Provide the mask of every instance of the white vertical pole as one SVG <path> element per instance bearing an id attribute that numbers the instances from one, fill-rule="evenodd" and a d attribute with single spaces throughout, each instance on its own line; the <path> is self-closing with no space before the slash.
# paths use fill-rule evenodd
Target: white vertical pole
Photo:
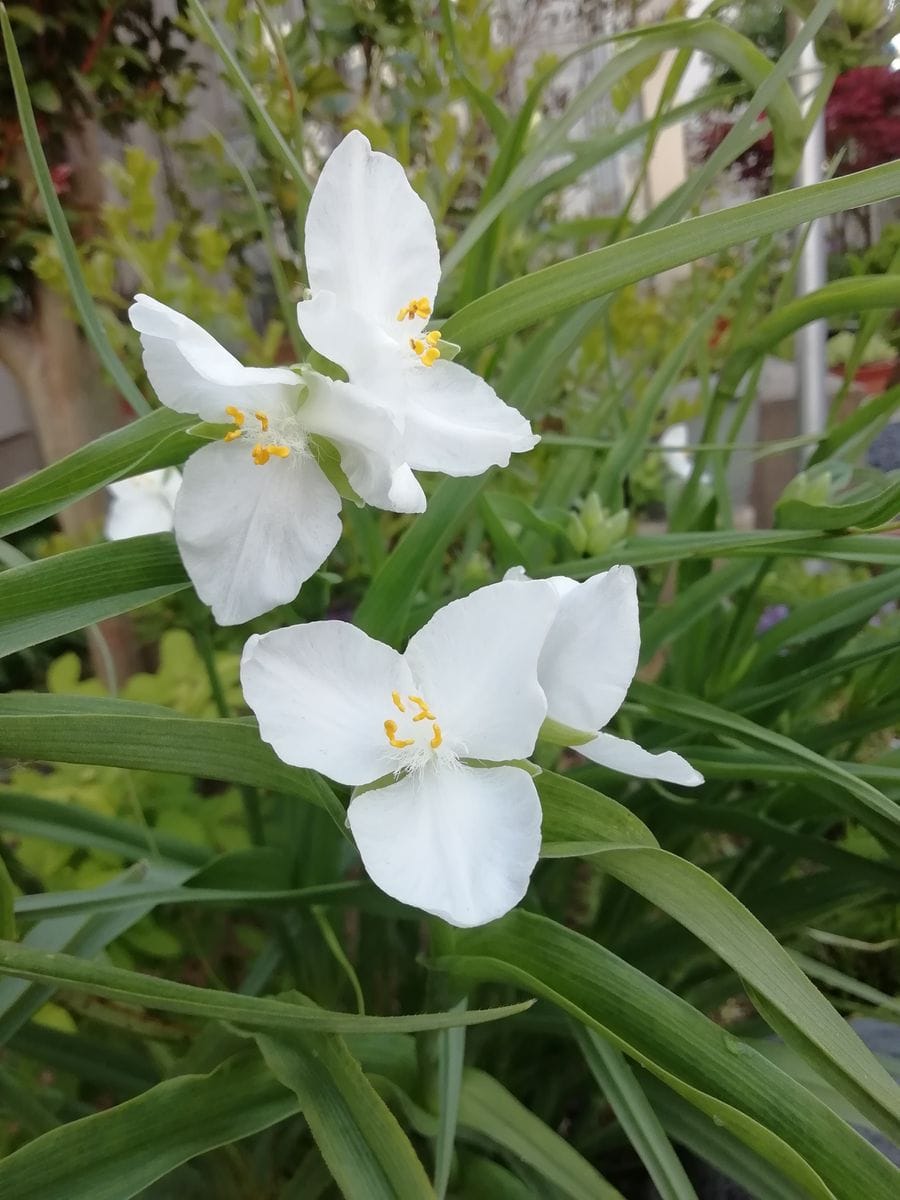
<path id="1" fill-rule="evenodd" d="M 827 417 L 825 349 L 827 325 L 825 320 L 817 320 L 801 328 L 796 337 L 796 358 L 798 374 L 798 426 L 802 434 L 816 434 L 824 429 Z M 825 227 L 822 218 L 811 222 L 800 258 L 796 290 L 799 297 L 821 288 L 826 282 Z M 811 185 L 822 181 L 825 156 L 825 125 L 823 112 L 817 119 L 806 139 L 797 180 L 799 186 Z M 809 99 L 821 77 L 821 67 L 816 56 L 814 44 L 810 42 L 801 54 L 798 91 Z M 805 111 L 810 107 L 808 100 L 803 106 Z"/>

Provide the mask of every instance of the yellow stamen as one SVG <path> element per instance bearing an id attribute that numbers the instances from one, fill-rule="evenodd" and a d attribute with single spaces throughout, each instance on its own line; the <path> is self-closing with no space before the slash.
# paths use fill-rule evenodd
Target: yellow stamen
<path id="1" fill-rule="evenodd" d="M 392 720 L 385 720 L 384 725 L 385 733 L 391 746 L 395 748 L 404 748 L 413 744 L 414 739 L 399 739 L 396 737 L 398 726 L 396 721 Z"/>
<path id="2" fill-rule="evenodd" d="M 259 411 L 255 411 L 254 416 L 260 424 L 262 432 L 267 432 L 269 427 L 269 420 L 266 413 Z"/>
<path id="3" fill-rule="evenodd" d="M 260 444 L 256 444 L 252 450 L 252 458 L 257 465 L 264 465 L 269 461 L 270 455 L 268 449 Z"/>
<path id="4" fill-rule="evenodd" d="M 230 442 L 240 438 L 242 435 L 241 429 L 236 429 L 229 432 L 224 435 L 224 439 L 226 442 Z"/>
<path id="5" fill-rule="evenodd" d="M 434 715 L 431 711 L 426 701 L 422 698 L 418 696 L 410 695 L 409 700 L 418 707 L 421 711 L 413 718 L 413 722 L 425 719 L 434 720 Z"/>
<path id="6" fill-rule="evenodd" d="M 416 355 L 421 356 L 425 350 L 425 344 L 421 339 L 409 338 L 409 344 Z"/>
<path id="7" fill-rule="evenodd" d="M 426 318 L 430 316 L 432 311 L 431 305 L 426 296 L 412 300 L 399 311 L 396 320 L 401 321 L 407 319 L 411 320 L 417 318 Z"/>
<path id="8" fill-rule="evenodd" d="M 225 409 L 226 414 L 231 418 L 235 425 L 239 427 L 243 426 L 245 419 L 245 415 L 241 410 L 234 406 L 227 406 Z"/>
<path id="9" fill-rule="evenodd" d="M 440 331 L 435 330 L 428 333 L 425 340 L 432 346 L 436 345 L 441 340 L 442 336 Z"/>
<path id="10" fill-rule="evenodd" d="M 269 454 L 285 460 L 290 455 L 290 448 L 287 446 L 279 444 L 270 444 L 265 447 Z"/>
<path id="11" fill-rule="evenodd" d="M 398 691 L 392 691 L 392 700 L 396 708 L 401 712 L 405 712 L 406 710 L 402 702 Z"/>
<path id="12" fill-rule="evenodd" d="M 429 347 L 421 357 L 421 361 L 426 367 L 430 367 L 441 357 L 440 352 L 436 347 Z"/>
<path id="13" fill-rule="evenodd" d="M 437 749 L 442 743 L 442 734 L 441 729 L 438 723 L 434 721 L 433 726 L 433 736 L 430 742 L 431 749 Z"/>

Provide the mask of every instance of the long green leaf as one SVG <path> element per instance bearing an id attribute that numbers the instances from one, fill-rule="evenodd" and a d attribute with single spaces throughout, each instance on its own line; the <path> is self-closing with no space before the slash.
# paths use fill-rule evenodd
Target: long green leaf
<path id="1" fill-rule="evenodd" d="M 559 1193 L 574 1200 L 623 1200 L 621 1194 L 613 1187 L 565 1140 L 512 1096 L 498 1081 L 485 1072 L 469 1068 L 464 1073 L 460 1105 L 460 1121 L 496 1146 L 531 1167 Z"/>
<path id="2" fill-rule="evenodd" d="M 514 1014 L 529 1006 L 520 1004 L 490 1009 L 391 1017 L 362 1016 L 297 1006 L 272 998 L 254 997 L 190 986 L 62 954 L 48 954 L 9 942 L 0 944 L 0 973 L 100 996 L 121 1002 L 208 1020 L 226 1020 L 247 1029 L 261 1032 L 278 1031 L 289 1034 L 302 1030 L 335 1033 L 392 1033 L 439 1029 L 462 1024 L 480 1024 Z"/>
<path id="3" fill-rule="evenodd" d="M 390 1110 L 363 1074 L 362 1069 L 341 1038 L 332 1035 L 299 1033 L 294 1035 L 257 1035 L 257 1043 L 272 1074 L 294 1094 L 325 1162 L 346 1200 L 422 1200 L 435 1196 L 421 1163 Z"/>
<path id="4" fill-rule="evenodd" d="M 71 551 L 0 573 L 0 656 L 66 634 L 109 617 L 123 613 L 186 588 L 189 583 L 173 540 L 158 533 Z"/>
<path id="5" fill-rule="evenodd" d="M 313 772 L 288 767 L 261 741 L 254 723 L 238 720 L 207 720 L 187 718 L 179 714 L 154 716 L 132 715 L 122 701 L 108 700 L 91 713 L 84 713 L 78 697 L 33 695 L 27 716 L 17 712 L 17 697 L 0 697 L 0 755 L 25 760 L 84 763 L 184 774 L 265 788 L 325 807 L 343 822 L 343 812 L 330 788 Z"/>
<path id="6" fill-rule="evenodd" d="M 448 934 L 447 952 L 438 956 L 438 965 L 471 978 L 512 982 L 551 1001 L 616 1045 L 773 1164 L 813 1196 L 853 1200 L 889 1200 L 895 1193 L 900 1173 L 816 1097 L 692 1007 L 601 946 L 545 918 L 518 911 L 482 929 Z"/>
<path id="7" fill-rule="evenodd" d="M 230 1059 L 208 1075 L 184 1075 L 161 1083 L 125 1103 L 54 1129 L 0 1162 L 0 1193 L 16 1200 L 128 1200 L 194 1156 L 261 1131 L 298 1112 L 297 1098 L 277 1081 L 256 1056 L 242 1055 Z"/>
<path id="8" fill-rule="evenodd" d="M 162 408 L 94 441 L 30 476 L 0 491 L 0 536 L 32 525 L 117 479 L 153 469 L 181 464 L 202 443 L 185 432 L 197 419 Z"/>
<path id="9" fill-rule="evenodd" d="M 458 343 L 469 353 L 510 333 L 649 276 L 718 252 L 740 243 L 792 229 L 806 221 L 900 195 L 900 163 L 891 163 L 843 177 L 748 202 L 722 211 L 691 218 L 673 227 L 655 230 L 585 254 L 512 281 L 463 308 L 447 321 L 442 329 L 448 339 Z"/>
<path id="10" fill-rule="evenodd" d="M 628 1138 L 644 1165 L 662 1200 L 697 1200 L 696 1194 L 657 1117 L 622 1054 L 592 1030 L 573 1023 L 576 1039 L 590 1069 Z"/>

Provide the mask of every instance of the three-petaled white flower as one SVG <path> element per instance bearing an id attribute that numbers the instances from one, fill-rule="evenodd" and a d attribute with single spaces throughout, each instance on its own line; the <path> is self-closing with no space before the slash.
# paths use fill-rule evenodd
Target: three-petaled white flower
<path id="1" fill-rule="evenodd" d="M 544 583 L 502 582 L 478 591 L 439 610 L 401 654 L 346 623 L 325 620 L 250 637 L 242 654 L 241 677 L 245 698 L 258 718 L 261 736 L 286 763 L 319 771 L 342 784 L 379 786 L 354 794 L 347 819 L 369 876 L 387 894 L 462 927 L 482 924 L 503 915 L 523 897 L 540 849 L 541 809 L 529 772 L 508 762 L 528 758 L 548 708 L 537 675 L 538 655 L 557 608 L 555 590 Z"/>
<path id="2" fill-rule="evenodd" d="M 108 484 L 110 499 L 104 527 L 105 536 L 110 540 L 118 540 L 148 534 L 170 532 L 173 528 L 175 503 L 181 484 L 181 475 L 176 468 L 163 468 Z"/>
<path id="3" fill-rule="evenodd" d="M 368 503 L 397 511 L 422 511 L 425 499 L 410 469 L 399 459 L 399 432 L 392 416 L 351 385 L 284 367 L 246 368 L 197 323 L 149 297 L 139 294 L 128 315 L 141 336 L 146 374 L 163 404 L 179 412 L 197 415 L 202 421 L 233 425 L 223 439 L 203 446 L 188 459 L 175 509 L 174 532 L 187 571 L 201 600 L 211 605 L 216 620 L 223 625 L 244 622 L 294 598 L 302 584 L 325 560 L 341 534 L 340 495 L 319 465 L 319 436 L 338 448 L 344 473 L 359 496 Z"/>
<path id="4" fill-rule="evenodd" d="M 622 705 L 637 669 L 640 645 L 639 614 L 635 573 L 630 566 L 616 566 L 580 584 L 562 576 L 543 581 L 525 579 L 523 568 L 513 568 L 506 577 L 524 582 L 526 586 L 551 584 L 557 599 L 557 613 L 539 654 L 538 677 L 548 701 L 548 716 L 559 724 L 584 733 L 603 730 Z M 685 786 L 698 786 L 704 779 L 683 757 L 672 751 L 652 753 L 633 742 L 602 731 L 591 740 L 571 747 L 589 759 L 610 769 L 641 778 L 655 779 Z M 493 632 L 486 630 L 484 636 L 489 639 Z"/>
<path id="5" fill-rule="evenodd" d="M 478 475 L 493 465 L 506 466 L 512 453 L 530 450 L 538 440 L 524 416 L 501 401 L 485 381 L 441 354 L 441 332 L 426 332 L 440 278 L 440 261 L 434 223 L 428 209 L 409 184 L 401 164 L 383 153 L 373 152 L 364 135 L 354 130 L 346 136 L 325 164 L 310 201 L 306 223 L 305 248 L 310 297 L 298 305 L 298 324 L 313 349 L 346 370 L 349 380 L 400 420 L 403 459 L 413 468 L 459 476 Z"/>

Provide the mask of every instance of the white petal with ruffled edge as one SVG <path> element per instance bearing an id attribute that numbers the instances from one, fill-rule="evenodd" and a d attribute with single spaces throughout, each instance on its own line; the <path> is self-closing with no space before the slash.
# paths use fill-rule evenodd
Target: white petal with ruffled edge
<path id="1" fill-rule="evenodd" d="M 537 679 L 537 658 L 557 605 L 552 588 L 538 581 L 529 583 L 503 582 L 485 587 L 440 609 L 420 631 L 411 638 L 404 656 L 417 683 L 454 751 L 462 756 L 496 761 L 525 758 L 531 753 L 546 712 L 546 699 Z"/>
<path id="2" fill-rule="evenodd" d="M 704 782 L 704 777 L 689 764 L 683 757 L 672 751 L 666 751 L 656 754 L 649 752 L 633 742 L 605 733 L 601 733 L 589 743 L 572 747 L 580 754 L 602 766 L 637 778 L 652 779 L 688 787 L 698 786 Z"/>
<path id="3" fill-rule="evenodd" d="M 504 403 L 483 379 L 456 363 L 441 359 L 428 368 L 411 354 L 401 365 L 402 369 L 391 373 L 382 372 L 377 382 L 378 394 L 401 397 L 405 419 L 403 431 L 403 456 L 413 469 L 440 472 L 453 476 L 478 475 L 493 466 L 507 467 L 512 453 L 528 452 L 541 440 L 532 431 L 529 422 L 515 409 Z M 367 387 L 375 383 L 361 376 L 360 386 Z"/>
<path id="4" fill-rule="evenodd" d="M 215 619 L 221 626 L 242 623 L 294 599 L 302 583 L 321 566 L 341 535 L 340 496 L 310 456 L 295 453 L 260 466 L 243 449 L 220 441 L 201 448 L 187 461 L 175 513 L 175 534 L 184 565 L 200 598 L 211 606 Z"/>
<path id="5" fill-rule="evenodd" d="M 241 680 L 245 698 L 259 720 L 260 736 L 288 764 L 318 770 L 340 783 L 355 785 L 373 782 L 396 769 L 396 759 L 385 736 L 384 722 L 393 712 L 391 694 L 395 690 L 405 695 L 416 689 L 401 654 L 344 622 L 326 621 L 280 629 L 248 640 L 242 657 Z"/>
<path id="6" fill-rule="evenodd" d="M 141 336 L 144 366 L 153 388 L 162 403 L 175 411 L 198 415 L 202 420 L 225 423 L 230 419 L 225 411 L 227 406 L 236 405 L 244 409 L 262 409 L 270 414 L 284 412 L 299 392 L 299 378 L 288 368 L 250 368 L 244 366 L 200 326 L 186 316 L 146 295 L 138 294 L 129 310 L 130 321 Z"/>
<path id="7" fill-rule="evenodd" d="M 458 927 L 472 927 L 497 919 L 513 908 L 524 896 L 540 850 L 541 809 L 534 783 L 525 771 L 508 766 L 479 769 L 460 766 L 450 769 L 436 769 L 405 777 L 393 785 L 356 796 L 349 805 L 348 821 L 368 874 L 379 888 L 400 901 L 433 914 Z"/>
<path id="8" fill-rule="evenodd" d="M 424 297 L 433 305 L 440 277 L 440 262 L 434 223 L 428 208 L 411 187 L 401 164 L 385 154 L 373 152 L 366 136 L 354 130 L 345 137 L 325 163 L 310 201 L 305 226 L 305 251 L 310 287 L 314 295 L 322 291 L 334 293 L 340 309 L 353 309 L 386 330 L 394 339 L 403 340 L 422 329 L 425 320 L 397 321 L 397 313 L 412 300 Z"/>
<path id="9" fill-rule="evenodd" d="M 363 501 L 376 507 L 399 512 L 422 512 L 426 506 L 425 495 L 410 469 L 400 458 L 401 439 L 396 419 L 387 410 L 372 403 L 363 390 L 347 383 L 331 380 L 306 371 L 302 378 L 307 388 L 307 395 L 298 411 L 298 420 L 313 432 L 330 440 L 339 451 L 342 467 L 351 486 Z"/>
<path id="10" fill-rule="evenodd" d="M 620 708 L 637 668 L 640 645 L 639 616 L 635 573 L 630 566 L 617 566 L 578 585 L 561 577 L 552 581 L 560 595 L 559 609 L 542 650 L 539 661 L 539 678 L 547 697 L 549 714 L 553 719 L 573 728 L 589 731 L 602 728 Z"/>

